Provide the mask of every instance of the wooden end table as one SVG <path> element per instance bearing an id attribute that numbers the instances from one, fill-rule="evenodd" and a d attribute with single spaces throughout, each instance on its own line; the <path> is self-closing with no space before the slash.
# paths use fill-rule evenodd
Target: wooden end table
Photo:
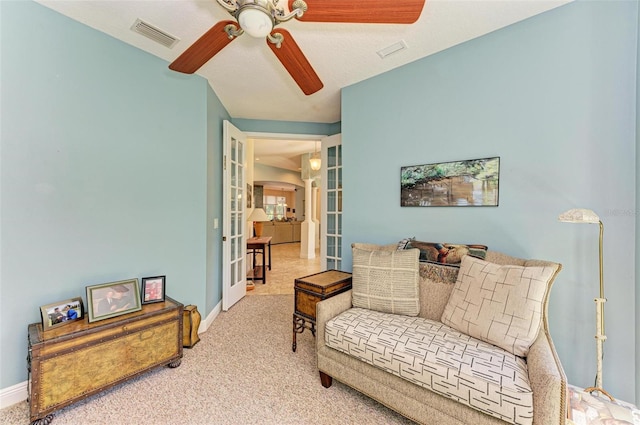
<path id="1" fill-rule="evenodd" d="M 267 276 L 266 270 L 271 270 L 271 244 L 272 236 L 264 236 L 262 237 L 254 237 L 246 240 L 247 250 L 247 254 L 252 254 L 252 266 L 247 276 L 247 280 L 258 281 L 262 281 L 263 284 L 266 284 Z M 262 265 L 257 267 L 256 263 L 256 255 L 262 255 Z"/>
<path id="2" fill-rule="evenodd" d="M 307 276 L 295 279 L 294 287 L 295 301 L 293 317 L 293 334 L 292 351 L 296 351 L 297 344 L 296 339 L 298 333 L 302 333 L 305 328 L 309 328 L 315 337 L 316 313 L 316 304 L 321 301 L 344 292 L 350 290 L 352 286 L 352 274 L 336 270 L 329 270 Z"/>

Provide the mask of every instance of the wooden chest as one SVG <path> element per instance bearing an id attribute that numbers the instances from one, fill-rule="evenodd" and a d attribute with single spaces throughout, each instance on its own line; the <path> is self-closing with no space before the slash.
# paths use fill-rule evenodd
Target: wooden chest
<path id="1" fill-rule="evenodd" d="M 326 271 L 295 279 L 294 287 L 295 293 L 295 312 L 300 315 L 315 322 L 316 314 L 315 309 L 317 302 L 351 289 L 351 274 L 336 270 Z"/>
<path id="2" fill-rule="evenodd" d="M 296 334 L 303 332 L 306 327 L 310 329 L 315 336 L 316 312 L 316 304 L 321 301 L 349 290 L 352 286 L 352 274 L 336 270 L 330 270 L 322 272 L 295 279 L 294 284 L 294 302 L 293 327 L 293 337 L 292 350 L 296 352 Z"/>
<path id="3" fill-rule="evenodd" d="M 41 323 L 30 324 L 28 330 L 29 354 L 28 360 L 30 421 L 34 424 L 48 424 L 52 418 L 52 412 L 157 367 L 166 365 L 179 367 L 183 353 L 183 305 L 167 297 L 164 302 L 143 305 L 141 311 L 89 324 L 87 318 L 44 332 Z"/>

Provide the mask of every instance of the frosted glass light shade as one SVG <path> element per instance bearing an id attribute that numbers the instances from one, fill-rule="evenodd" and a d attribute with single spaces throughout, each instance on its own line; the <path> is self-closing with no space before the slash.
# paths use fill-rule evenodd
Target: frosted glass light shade
<path id="1" fill-rule="evenodd" d="M 257 38 L 262 38 L 270 34 L 273 28 L 273 22 L 270 16 L 262 10 L 251 8 L 246 8 L 240 12 L 238 19 L 239 24 L 244 31 L 251 36 Z"/>
<path id="2" fill-rule="evenodd" d="M 320 170 L 321 166 L 321 159 L 317 157 L 312 157 L 309 160 L 311 170 L 317 171 Z"/>
<path id="3" fill-rule="evenodd" d="M 572 209 L 563 213 L 558 217 L 559 221 L 563 222 L 576 223 L 587 223 L 598 224 L 600 221 L 599 217 L 594 211 L 587 209 Z"/>

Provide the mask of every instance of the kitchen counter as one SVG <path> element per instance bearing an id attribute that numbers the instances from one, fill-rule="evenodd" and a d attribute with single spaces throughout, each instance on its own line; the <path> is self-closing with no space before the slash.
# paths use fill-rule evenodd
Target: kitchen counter
<path id="1" fill-rule="evenodd" d="M 301 221 L 281 222 L 268 221 L 263 223 L 263 236 L 267 237 L 268 236 L 272 237 L 272 244 L 299 242 L 301 241 Z"/>

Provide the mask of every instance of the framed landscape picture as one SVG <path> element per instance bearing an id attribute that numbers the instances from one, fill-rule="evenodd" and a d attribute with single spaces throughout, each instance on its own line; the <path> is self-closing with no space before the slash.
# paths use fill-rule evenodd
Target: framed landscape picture
<path id="1" fill-rule="evenodd" d="M 500 157 L 448 162 L 401 167 L 401 206 L 413 207 L 456 206 L 498 206 Z"/>

